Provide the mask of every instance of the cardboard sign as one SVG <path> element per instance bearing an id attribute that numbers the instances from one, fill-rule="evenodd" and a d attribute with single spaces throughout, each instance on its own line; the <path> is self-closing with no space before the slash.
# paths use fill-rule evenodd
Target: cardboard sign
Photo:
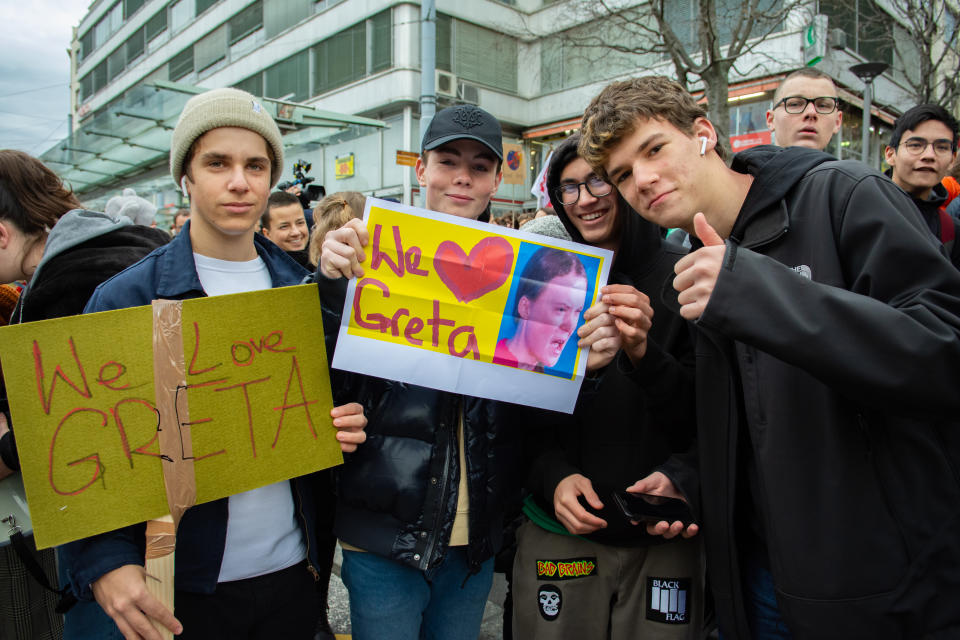
<path id="1" fill-rule="evenodd" d="M 44 548 L 169 514 L 157 435 L 161 418 L 155 398 L 151 306 L 118 310 L 0 328 L 0 351 L 25 485 L 38 547 Z M 197 503 L 206 502 L 322 469 L 343 462 L 329 414 L 332 404 L 319 303 L 315 286 L 300 286 L 183 301 L 181 327 L 185 385 L 172 389 L 189 420 L 177 414 L 181 457 L 194 461 Z M 279 308 L 297 313 L 276 313 Z"/>
<path id="2" fill-rule="evenodd" d="M 583 311 L 595 302 L 600 287 L 606 282 L 613 254 L 608 251 L 379 200 L 368 198 L 364 216 L 371 239 L 365 251 L 364 277 L 350 281 L 333 367 L 448 391 L 571 412 L 575 404 L 586 365 L 586 351 L 578 350 L 576 331 L 583 323 Z"/>

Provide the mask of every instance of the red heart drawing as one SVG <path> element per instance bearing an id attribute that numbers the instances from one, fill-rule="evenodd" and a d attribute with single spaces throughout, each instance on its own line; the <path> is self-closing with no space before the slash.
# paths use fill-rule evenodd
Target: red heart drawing
<path id="1" fill-rule="evenodd" d="M 440 278 L 459 301 L 465 303 L 478 298 L 500 287 L 509 277 L 513 263 L 513 247 L 502 237 L 486 237 L 476 244 L 467 256 L 461 247 L 453 241 L 444 241 L 440 243 L 433 261 L 434 268 Z"/>

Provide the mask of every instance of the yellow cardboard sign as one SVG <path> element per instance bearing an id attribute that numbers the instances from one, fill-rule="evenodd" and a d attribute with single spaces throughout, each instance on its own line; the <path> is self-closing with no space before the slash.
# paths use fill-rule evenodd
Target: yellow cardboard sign
<path id="1" fill-rule="evenodd" d="M 572 411 L 585 370 L 586 352 L 578 348 L 576 331 L 583 323 L 583 311 L 595 302 L 598 292 L 606 280 L 613 254 L 605 250 L 379 200 L 368 198 L 364 218 L 370 238 L 362 264 L 365 274 L 349 283 L 333 367 L 458 393 L 525 404 L 563 411 Z"/>
<path id="2" fill-rule="evenodd" d="M 118 310 L 0 328 L 0 351 L 28 501 L 38 547 L 49 547 L 168 514 L 161 467 L 154 393 L 151 307 Z M 186 387 L 189 424 L 181 424 L 185 456 L 193 454 L 198 504 L 342 463 L 329 412 L 332 404 L 320 309 L 315 286 L 301 286 L 184 301 L 182 331 Z M 276 313 L 279 308 L 297 313 Z"/>
<path id="3" fill-rule="evenodd" d="M 491 362 L 509 290 L 510 276 L 521 242 L 517 239 L 492 236 L 489 231 L 469 228 L 457 229 L 457 242 L 445 241 L 439 235 L 445 231 L 433 220 L 374 207 L 367 222 L 371 240 L 364 268 L 370 273 L 357 282 L 349 333 L 359 336 L 413 346 L 430 351 Z M 478 277 L 474 277 L 455 261 L 460 257 L 464 263 L 484 261 L 486 267 Z M 431 247 L 428 255 L 423 253 L 423 245 Z M 472 248 L 468 257 L 462 247 Z"/>

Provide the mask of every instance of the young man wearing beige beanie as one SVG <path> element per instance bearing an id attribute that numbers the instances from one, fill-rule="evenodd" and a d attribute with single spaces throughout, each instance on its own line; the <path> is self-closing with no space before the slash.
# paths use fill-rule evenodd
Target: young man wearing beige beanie
<path id="1" fill-rule="evenodd" d="M 61 549 L 76 595 L 82 600 L 96 600 L 127 639 L 160 640 L 150 618 L 185 638 L 312 638 L 319 613 L 315 587 L 316 543 L 315 475 L 278 483 L 187 509 L 178 529 L 175 580 L 176 617 L 146 591 L 143 563 L 144 524 L 136 525 L 69 544 Z M 251 94 L 234 89 L 217 89 L 195 96 L 186 105 L 173 134 L 170 156 L 171 175 L 190 199 L 191 219 L 173 241 L 98 287 L 86 307 L 86 313 L 150 304 L 153 299 L 183 299 L 251 291 L 298 284 L 306 272 L 276 246 L 254 234 L 271 190 L 280 177 L 283 158 L 281 135 L 275 122 Z M 341 448 L 351 452 L 365 439 L 362 407 L 353 402 L 331 410 Z M 84 629 L 71 629 L 68 615 L 66 637 L 84 637 Z"/>

